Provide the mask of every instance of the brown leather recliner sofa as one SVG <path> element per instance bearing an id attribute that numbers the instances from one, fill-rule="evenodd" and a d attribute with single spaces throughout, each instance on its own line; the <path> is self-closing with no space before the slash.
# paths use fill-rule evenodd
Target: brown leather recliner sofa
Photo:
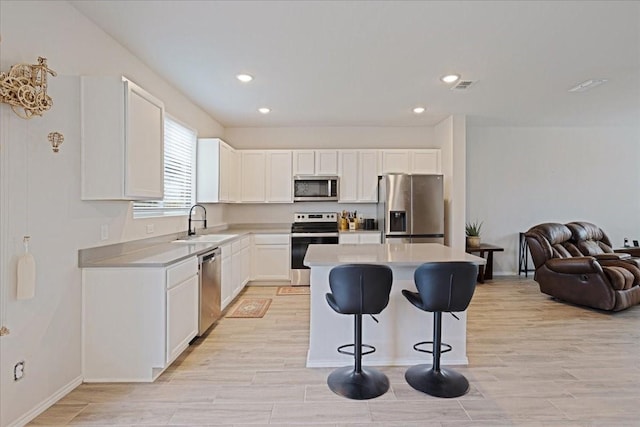
<path id="1" fill-rule="evenodd" d="M 640 259 L 628 253 L 617 253 L 613 251 L 609 237 L 596 225 L 586 222 L 572 222 L 567 224 L 547 223 L 536 225 L 525 233 L 530 252 L 536 268 L 534 278 L 539 284 L 541 292 L 571 303 L 604 310 L 619 311 L 640 303 Z"/>

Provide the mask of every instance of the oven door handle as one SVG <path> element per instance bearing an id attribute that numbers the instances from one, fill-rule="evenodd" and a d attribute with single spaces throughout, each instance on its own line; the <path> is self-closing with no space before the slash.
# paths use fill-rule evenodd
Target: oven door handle
<path id="1" fill-rule="evenodd" d="M 295 238 L 299 238 L 318 237 L 339 237 L 339 233 L 292 233 L 291 235 L 292 239 Z"/>

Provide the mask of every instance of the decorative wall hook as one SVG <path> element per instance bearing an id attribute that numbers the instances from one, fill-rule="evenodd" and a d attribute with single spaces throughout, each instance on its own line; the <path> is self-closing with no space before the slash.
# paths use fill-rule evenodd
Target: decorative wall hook
<path id="1" fill-rule="evenodd" d="M 47 95 L 46 91 L 47 87 L 47 73 L 56 76 L 56 72 L 48 68 L 46 58 L 38 57 L 38 64 L 19 64 L 13 65 L 8 73 L 0 73 L 0 101 L 9 104 L 18 116 L 25 119 L 29 119 L 35 115 L 41 116 L 43 112 L 49 110 L 53 103 L 51 97 Z"/>
<path id="2" fill-rule="evenodd" d="M 59 146 L 64 142 L 64 136 L 62 133 L 58 132 L 50 132 L 48 135 L 48 139 L 52 146 L 53 152 L 58 154 L 59 150 Z"/>

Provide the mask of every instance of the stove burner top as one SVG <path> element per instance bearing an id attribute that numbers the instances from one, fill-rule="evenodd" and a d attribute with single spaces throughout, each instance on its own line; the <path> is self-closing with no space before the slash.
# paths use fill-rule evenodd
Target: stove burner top
<path id="1" fill-rule="evenodd" d="M 333 212 L 319 213 L 294 213 L 294 222 L 292 225 L 292 233 L 299 233 L 303 232 L 308 233 L 317 233 L 338 232 L 337 214 Z"/>

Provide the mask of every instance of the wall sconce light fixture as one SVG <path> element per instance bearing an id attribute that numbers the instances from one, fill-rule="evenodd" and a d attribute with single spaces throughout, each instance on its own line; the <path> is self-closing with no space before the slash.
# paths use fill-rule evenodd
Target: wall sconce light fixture
<path id="1" fill-rule="evenodd" d="M 60 145 L 64 142 L 64 136 L 62 133 L 56 132 L 50 132 L 48 135 L 48 139 L 52 146 L 53 152 L 58 154 Z"/>

